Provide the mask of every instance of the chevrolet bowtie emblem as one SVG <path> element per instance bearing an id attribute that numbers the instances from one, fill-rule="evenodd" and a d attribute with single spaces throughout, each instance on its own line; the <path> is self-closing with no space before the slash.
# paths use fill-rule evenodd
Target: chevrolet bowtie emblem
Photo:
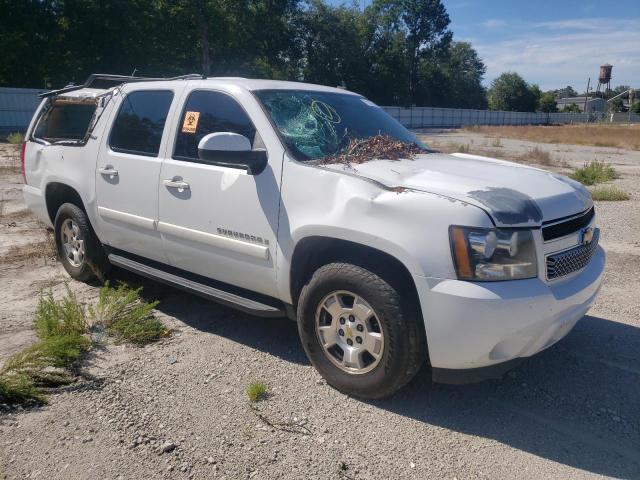
<path id="1" fill-rule="evenodd" d="M 588 228 L 584 228 L 581 232 L 581 244 L 586 245 L 588 245 L 592 240 L 594 231 L 592 227 L 586 227 Z"/>

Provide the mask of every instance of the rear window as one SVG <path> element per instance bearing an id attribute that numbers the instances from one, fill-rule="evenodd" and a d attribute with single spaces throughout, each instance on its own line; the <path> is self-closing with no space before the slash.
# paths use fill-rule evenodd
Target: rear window
<path id="1" fill-rule="evenodd" d="M 63 100 L 59 99 L 54 101 L 53 105 L 47 110 L 45 110 L 38 123 L 34 132 L 34 137 L 53 142 L 64 140 L 80 141 L 84 138 L 96 108 L 95 102 L 84 102 L 69 100 Z"/>
<path id="2" fill-rule="evenodd" d="M 157 156 L 167 116 L 173 97 L 173 91 L 150 91 L 138 91 L 126 94 L 112 128 L 109 144 L 112 150 L 146 156 Z"/>

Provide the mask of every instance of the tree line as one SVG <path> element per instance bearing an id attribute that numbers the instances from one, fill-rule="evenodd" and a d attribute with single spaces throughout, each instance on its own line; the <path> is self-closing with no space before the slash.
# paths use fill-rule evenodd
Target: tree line
<path id="1" fill-rule="evenodd" d="M 548 108 L 544 95 L 537 86 L 528 84 L 517 74 L 508 72 L 494 81 L 488 91 L 482 84 L 486 67 L 470 43 L 453 41 L 449 16 L 441 0 L 374 0 L 364 9 L 356 4 L 335 6 L 316 0 L 0 0 L 0 52 L 0 86 L 58 88 L 71 82 L 81 83 L 92 73 L 149 76 L 170 76 L 188 73 L 201 73 L 208 76 L 237 76 L 293 80 L 345 87 L 383 105 L 423 106 L 532 111 Z"/>

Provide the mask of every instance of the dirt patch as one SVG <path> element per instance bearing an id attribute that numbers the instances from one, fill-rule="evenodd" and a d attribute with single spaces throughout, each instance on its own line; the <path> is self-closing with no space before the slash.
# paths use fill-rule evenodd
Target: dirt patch
<path id="1" fill-rule="evenodd" d="M 417 154 L 424 151 L 415 144 L 410 144 L 398 141 L 388 136 L 382 135 L 378 135 L 364 140 L 359 140 L 355 139 L 350 141 L 347 147 L 337 154 L 325 157 L 315 163 L 319 165 L 336 164 L 352 165 L 350 164 L 361 164 L 373 160 L 390 160 L 411 159 Z"/>

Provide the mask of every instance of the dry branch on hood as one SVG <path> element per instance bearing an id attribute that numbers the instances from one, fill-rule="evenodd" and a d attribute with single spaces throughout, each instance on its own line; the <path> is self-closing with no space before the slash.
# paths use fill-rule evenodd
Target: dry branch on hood
<path id="1" fill-rule="evenodd" d="M 361 164 L 373 160 L 390 160 L 413 159 L 414 155 L 423 152 L 419 145 L 406 143 L 395 140 L 389 136 L 385 135 L 378 135 L 364 139 L 353 139 L 349 142 L 348 146 L 339 153 L 331 155 L 317 161 L 317 165 L 338 164 Z"/>

